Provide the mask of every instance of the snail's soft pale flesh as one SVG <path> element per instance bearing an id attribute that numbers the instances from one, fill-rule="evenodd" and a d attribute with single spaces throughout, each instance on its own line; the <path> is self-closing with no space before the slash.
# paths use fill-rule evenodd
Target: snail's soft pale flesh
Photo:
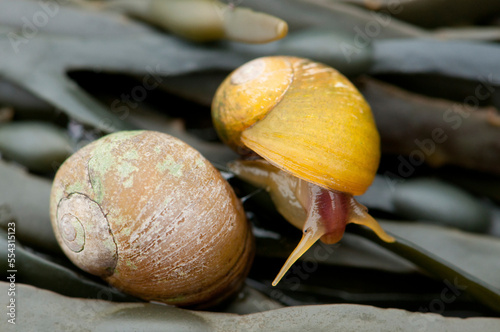
<path id="1" fill-rule="evenodd" d="M 318 239 L 327 244 L 333 244 L 341 240 L 347 224 L 352 223 L 366 226 L 376 233 L 381 239 L 387 242 L 393 242 L 394 238 L 385 232 L 373 217 L 367 213 L 367 209 L 350 194 L 326 189 L 298 178 L 273 166 L 264 160 L 249 160 L 247 161 L 236 161 L 230 164 L 231 171 L 243 179 L 259 187 L 265 188 L 269 193 L 279 212 L 292 224 L 296 227 L 303 230 L 303 236 L 298 245 L 289 257 L 273 282 L 273 286 L 277 284 L 296 260 L 306 252 Z"/>
<path id="2" fill-rule="evenodd" d="M 303 238 L 283 267 L 273 285 L 277 283 L 293 263 L 313 244 L 319 239 L 326 243 L 335 243 L 341 239 L 347 223 L 354 223 L 368 226 L 383 240 L 389 242 L 394 241 L 352 196 L 364 193 L 373 181 L 380 159 L 380 140 L 370 108 L 363 97 L 350 81 L 333 68 L 302 58 L 278 56 L 256 59 L 235 70 L 220 86 L 214 98 L 212 112 L 215 126 L 222 140 L 244 156 L 258 155 L 268 161 L 247 161 L 232 165 L 233 171 L 240 176 L 268 190 L 280 213 L 295 226 L 303 229 Z"/>

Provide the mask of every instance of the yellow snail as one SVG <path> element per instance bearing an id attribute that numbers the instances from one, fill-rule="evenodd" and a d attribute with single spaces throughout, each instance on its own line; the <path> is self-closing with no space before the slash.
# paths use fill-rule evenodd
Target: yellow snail
<path id="1" fill-rule="evenodd" d="M 389 242 L 394 241 L 367 212 L 366 208 L 355 200 L 352 196 L 363 194 L 373 181 L 380 159 L 379 137 L 369 105 L 349 80 L 333 68 L 303 58 L 276 56 L 255 59 L 234 71 L 218 88 L 212 104 L 212 116 L 216 130 L 223 141 L 248 160 L 234 163 L 230 166 L 235 174 L 268 190 L 280 213 L 296 227 L 303 229 L 303 237 L 284 265 L 272 285 L 276 285 L 293 263 L 319 239 L 328 244 L 339 242 L 342 237 L 347 223 L 361 224 L 370 228 L 383 240 Z M 253 160 L 257 155 L 265 159 Z"/>
<path id="2" fill-rule="evenodd" d="M 183 142 L 169 135 L 150 131 L 128 131 L 108 135 L 86 146 L 66 160 L 57 172 L 52 188 L 50 208 L 52 225 L 60 246 L 73 263 L 88 272 L 101 277 L 118 289 L 143 299 L 176 305 L 202 308 L 214 305 L 234 294 L 243 284 L 253 258 L 254 248 L 253 236 L 240 202 L 229 185 L 215 168 L 197 151 Z"/>

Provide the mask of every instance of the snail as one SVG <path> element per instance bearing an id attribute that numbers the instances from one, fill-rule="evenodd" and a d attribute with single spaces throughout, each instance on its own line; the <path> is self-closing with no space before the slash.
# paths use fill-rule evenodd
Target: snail
<path id="1" fill-rule="evenodd" d="M 148 301 L 156 301 L 183 307 L 206 308 L 217 304 L 235 294 L 243 284 L 253 259 L 254 239 L 240 202 L 229 185 L 220 174 L 199 152 L 180 140 L 166 134 L 150 131 L 125 131 L 108 135 L 84 147 L 65 161 L 56 174 L 51 193 L 50 209 L 52 226 L 59 244 L 69 259 L 80 268 L 102 278 L 117 289 Z"/>
<path id="2" fill-rule="evenodd" d="M 303 58 L 279 56 L 257 58 L 238 68 L 225 79 L 217 90 L 212 103 L 212 120 L 221 140 L 240 154 L 244 160 L 235 162 L 229 166 L 235 174 L 269 191 L 278 211 L 291 223 L 303 231 L 302 239 L 289 257 L 273 282 L 274 287 L 295 261 L 319 239 L 328 244 L 336 243 L 342 238 L 347 222 L 368 226 L 385 242 L 394 241 L 367 212 L 366 208 L 355 200 L 353 196 L 363 194 L 373 181 L 380 159 L 379 135 L 369 106 L 362 96 L 349 80 L 333 68 Z"/>

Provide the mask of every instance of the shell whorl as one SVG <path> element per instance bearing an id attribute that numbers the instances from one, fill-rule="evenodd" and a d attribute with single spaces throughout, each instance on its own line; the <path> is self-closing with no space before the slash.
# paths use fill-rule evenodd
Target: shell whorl
<path id="1" fill-rule="evenodd" d="M 212 116 L 215 128 L 224 142 L 241 154 L 251 153 L 241 140 L 241 133 L 266 116 L 282 99 L 293 80 L 293 69 L 290 61 L 268 61 L 264 58 L 258 58 L 240 67 L 233 72 L 218 89 L 212 104 Z"/>
<path id="2" fill-rule="evenodd" d="M 118 256 L 116 244 L 108 222 L 105 216 L 97 203 L 85 195 L 77 193 L 72 193 L 66 198 L 61 199 L 57 211 L 57 218 L 58 236 L 64 244 L 63 250 L 67 256 L 86 271 L 95 275 L 104 277 L 112 274 L 116 265 Z"/>

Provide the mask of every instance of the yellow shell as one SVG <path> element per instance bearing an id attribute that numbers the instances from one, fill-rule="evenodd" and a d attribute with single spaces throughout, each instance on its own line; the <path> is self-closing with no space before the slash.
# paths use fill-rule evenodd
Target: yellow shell
<path id="1" fill-rule="evenodd" d="M 328 66 L 306 59 L 294 57 L 276 56 L 255 59 L 234 71 L 221 85 L 217 91 L 212 104 L 212 114 L 215 126 L 222 140 L 238 152 L 244 154 L 253 151 L 279 168 L 307 181 L 328 189 L 358 195 L 363 194 L 373 181 L 380 160 L 380 140 L 369 105 L 351 82 L 336 70 Z"/>

